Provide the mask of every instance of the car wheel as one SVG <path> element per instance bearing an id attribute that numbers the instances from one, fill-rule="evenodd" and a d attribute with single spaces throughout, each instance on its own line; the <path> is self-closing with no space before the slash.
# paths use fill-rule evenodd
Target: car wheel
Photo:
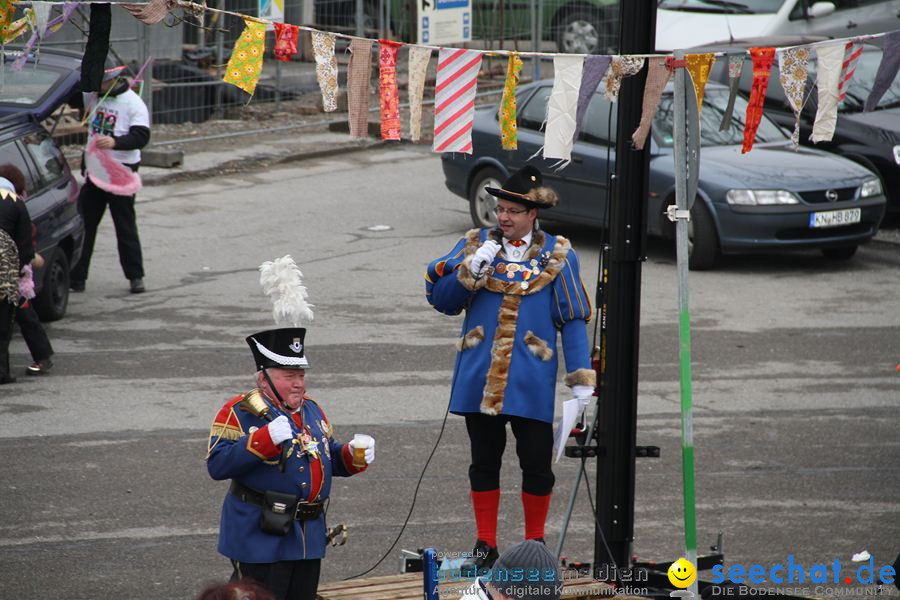
<path id="1" fill-rule="evenodd" d="M 69 263 L 67 255 L 60 247 L 54 250 L 51 260 L 47 264 L 44 276 L 43 286 L 40 293 L 33 299 L 33 305 L 40 319 L 45 322 L 59 320 L 65 315 L 69 294 Z"/>
<path id="2" fill-rule="evenodd" d="M 825 258 L 833 260 L 846 260 L 851 258 L 856 253 L 858 246 L 854 245 L 853 246 L 822 248 L 821 251 Z"/>
<path id="3" fill-rule="evenodd" d="M 485 187 L 501 188 L 502 184 L 502 174 L 496 168 L 485 168 L 477 173 L 469 190 L 469 204 L 472 221 L 476 228 L 491 228 L 496 226 L 497 218 L 493 211 L 497 203 L 496 198 L 485 191 Z"/>
<path id="4" fill-rule="evenodd" d="M 609 24 L 601 9 L 573 8 L 567 10 L 558 21 L 557 30 L 557 44 L 559 52 L 581 54 L 595 54 L 609 50 L 613 39 Z"/>
<path id="5" fill-rule="evenodd" d="M 691 216 L 688 227 L 689 263 L 690 270 L 705 270 L 712 269 L 718 260 L 719 252 L 719 242 L 714 221 L 702 199 L 697 197 L 690 212 Z"/>

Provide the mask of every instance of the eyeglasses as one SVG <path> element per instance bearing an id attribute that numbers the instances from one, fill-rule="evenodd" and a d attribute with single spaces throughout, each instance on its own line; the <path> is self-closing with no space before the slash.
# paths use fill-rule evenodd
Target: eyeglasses
<path id="1" fill-rule="evenodd" d="M 513 216 L 524 214 L 529 209 L 513 209 L 497 206 L 493 208 L 493 213 L 497 216 L 505 213 L 506 214 Z"/>

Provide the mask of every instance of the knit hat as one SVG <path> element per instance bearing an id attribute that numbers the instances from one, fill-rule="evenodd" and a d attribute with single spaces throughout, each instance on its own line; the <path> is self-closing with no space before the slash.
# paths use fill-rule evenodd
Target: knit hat
<path id="1" fill-rule="evenodd" d="M 485 578 L 501 594 L 519 600 L 559 600 L 562 589 L 562 582 L 557 560 L 543 543 L 533 540 L 527 540 L 509 548 L 501 554 L 493 566 L 490 575 Z"/>

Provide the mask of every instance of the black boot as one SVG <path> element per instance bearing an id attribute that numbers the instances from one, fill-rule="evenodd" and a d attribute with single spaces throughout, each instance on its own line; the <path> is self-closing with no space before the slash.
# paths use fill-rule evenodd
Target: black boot
<path id="1" fill-rule="evenodd" d="M 482 540 L 477 540 L 471 555 L 460 567 L 462 576 L 467 577 L 473 577 L 481 575 L 488 571 L 499 557 L 499 553 L 497 548 L 491 546 L 486 542 Z"/>

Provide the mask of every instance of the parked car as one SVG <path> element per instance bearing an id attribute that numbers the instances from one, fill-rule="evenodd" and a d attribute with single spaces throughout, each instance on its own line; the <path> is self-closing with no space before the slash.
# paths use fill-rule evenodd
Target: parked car
<path id="1" fill-rule="evenodd" d="M 833 0 L 829 1 L 795 0 L 661 0 L 658 6 L 656 47 L 663 52 L 727 40 L 781 34 L 808 35 L 820 35 L 832 37 L 845 37 L 889 31 L 900 28 L 900 0 Z"/>
<path id="2" fill-rule="evenodd" d="M 880 179 L 869 170 L 845 158 L 816 149 L 802 148 L 795 151 L 786 132 L 764 116 L 760 124 L 752 152 L 741 154 L 747 99 L 737 97 L 731 129 L 718 131 L 727 100 L 728 88 L 713 82 L 706 87 L 701 115 L 701 152 L 699 184 L 689 228 L 691 269 L 712 269 L 720 254 L 817 248 L 828 258 L 846 259 L 875 235 L 886 209 Z M 542 217 L 562 222 L 604 226 L 609 206 L 607 176 L 615 168 L 616 108 L 598 91 L 589 104 L 579 139 L 575 142 L 571 164 L 556 172 L 550 168 L 551 161 L 531 157 L 542 147 L 544 136 L 540 129 L 545 118 L 552 81 L 543 81 L 521 87 L 518 96 L 518 151 L 502 151 L 496 106 L 477 111 L 473 127 L 473 156 L 446 153 L 441 158 L 448 189 L 468 200 L 473 223 L 478 227 L 494 226 L 494 199 L 484 191 L 485 186 L 497 186 L 511 172 L 530 162 L 542 170 L 547 184 L 558 191 L 561 203 Z M 667 206 L 674 203 L 674 169 L 672 125 L 673 97 L 670 84 L 661 100 L 648 141 L 651 156 L 648 207 L 648 233 L 670 238 L 675 230 L 665 215 Z"/>
<path id="3" fill-rule="evenodd" d="M 614 53 L 617 43 L 618 21 L 618 0 L 542 0 L 542 39 L 556 42 L 559 52 L 574 53 Z M 516 40 L 527 43 L 531 38 L 531 9 L 528 2 L 508 0 L 471 0 L 473 40 Z M 355 0 L 315 0 L 315 24 L 320 27 L 351 33 L 355 33 Z M 416 20 L 411 13 L 416 4 L 409 0 L 384 0 L 383 4 L 389 4 L 383 15 L 395 37 L 404 41 L 414 41 Z M 379 0 L 363 0 L 363 30 L 368 37 L 379 37 Z"/>
<path id="4" fill-rule="evenodd" d="M 800 143 L 839 154 L 863 165 L 879 175 L 888 201 L 887 212 L 900 215 L 900 79 L 896 79 L 872 112 L 863 113 L 864 104 L 871 90 L 882 55 L 881 48 L 866 43 L 856 66 L 856 70 L 844 100 L 839 106 L 835 132 L 832 141 L 814 144 L 809 139 L 815 119 L 818 103 L 818 93 L 814 86 L 816 61 L 810 60 L 805 102 L 800 119 Z M 767 116 L 786 129 L 793 130 L 795 121 L 794 113 L 779 82 L 779 68 L 775 60 L 763 108 Z M 782 38 L 767 38 L 736 41 L 726 45 L 720 44 L 702 47 L 691 51 L 733 51 L 737 48 L 747 48 L 755 46 L 791 46 L 810 42 L 809 38 Z M 742 92 L 749 94 L 753 80 L 750 58 L 745 63 L 739 85 Z M 711 80 L 728 83 L 727 61 L 721 60 L 714 65 L 710 76 Z"/>
<path id="5" fill-rule="evenodd" d="M 33 56 L 21 71 L 11 71 L 11 65 L 17 54 L 8 51 L 2 65 L 3 84 L 0 88 L 0 164 L 12 163 L 25 174 L 27 195 L 26 204 L 36 229 L 37 250 L 45 259 L 45 265 L 35 273 L 36 298 L 33 305 L 43 321 L 62 319 L 66 311 L 69 292 L 69 268 L 80 258 L 84 235 L 84 225 L 77 208 L 78 185 L 57 145 L 41 123 L 77 91 L 80 67 L 80 55 L 61 51 L 43 49 L 36 65 Z"/>

